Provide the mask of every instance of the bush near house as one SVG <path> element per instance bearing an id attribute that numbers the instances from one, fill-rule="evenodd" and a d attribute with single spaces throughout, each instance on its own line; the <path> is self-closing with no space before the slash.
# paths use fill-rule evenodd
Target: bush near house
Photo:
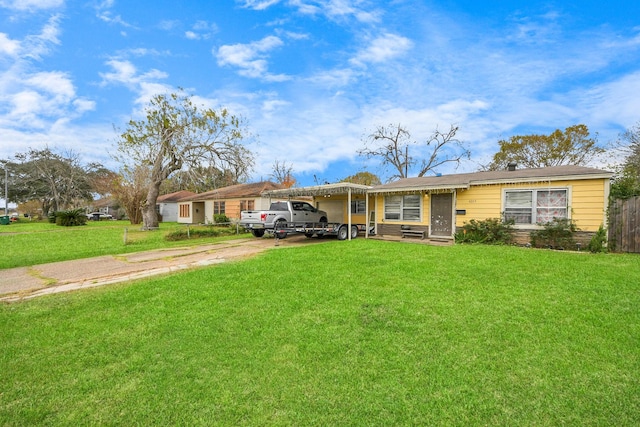
<path id="1" fill-rule="evenodd" d="M 231 222 L 231 220 L 224 214 L 215 214 L 214 217 L 214 222 L 217 224 L 227 224 Z"/>
<path id="2" fill-rule="evenodd" d="M 607 231 L 602 224 L 596 233 L 592 237 L 590 241 L 588 246 L 588 250 L 593 253 L 604 253 L 608 252 L 607 241 Z"/>
<path id="3" fill-rule="evenodd" d="M 473 243 L 496 244 L 511 244 L 513 241 L 513 227 L 514 221 L 510 220 L 504 221 L 499 218 L 490 218 L 483 220 L 477 220 L 473 219 L 464 223 L 462 230 L 455 235 L 455 239 L 457 243 Z"/>
<path id="4" fill-rule="evenodd" d="M 543 229 L 531 232 L 530 237 L 530 242 L 532 246 L 537 248 L 566 249 L 572 249 L 577 246 L 574 237 L 575 232 L 580 230 L 572 220 L 565 218 L 554 218 L 552 221 L 542 224 Z"/>

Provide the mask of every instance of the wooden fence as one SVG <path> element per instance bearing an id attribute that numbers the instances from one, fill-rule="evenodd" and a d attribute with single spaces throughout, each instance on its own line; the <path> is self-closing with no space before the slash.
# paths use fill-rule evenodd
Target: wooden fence
<path id="1" fill-rule="evenodd" d="M 608 237 L 610 249 L 619 252 L 629 252 L 640 253 L 640 196 L 625 200 L 617 200 L 611 203 L 609 210 L 609 226 Z"/>

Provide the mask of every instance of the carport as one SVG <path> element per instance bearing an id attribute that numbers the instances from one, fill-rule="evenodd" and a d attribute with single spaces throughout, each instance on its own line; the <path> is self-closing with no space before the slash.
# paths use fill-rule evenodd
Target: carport
<path id="1" fill-rule="evenodd" d="M 369 226 L 367 218 L 369 218 L 370 210 L 368 192 L 372 187 L 364 185 L 345 182 L 330 184 L 266 191 L 262 193 L 262 197 L 268 197 L 271 199 L 293 199 L 303 197 L 312 197 L 316 205 L 323 201 L 337 196 L 346 197 L 346 224 L 350 230 L 353 223 L 352 202 L 361 200 L 364 197 L 365 205 L 364 220 L 365 226 L 365 238 L 369 237 Z M 351 232 L 348 238 L 351 241 Z"/>

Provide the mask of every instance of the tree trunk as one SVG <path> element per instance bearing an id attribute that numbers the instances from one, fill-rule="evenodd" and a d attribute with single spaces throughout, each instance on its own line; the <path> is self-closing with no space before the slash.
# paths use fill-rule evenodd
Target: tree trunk
<path id="1" fill-rule="evenodd" d="M 156 203 L 159 193 L 159 185 L 152 184 L 149 188 L 146 200 L 142 208 L 143 224 L 143 230 L 150 230 L 157 229 L 159 226 L 158 217 L 156 209 Z"/>

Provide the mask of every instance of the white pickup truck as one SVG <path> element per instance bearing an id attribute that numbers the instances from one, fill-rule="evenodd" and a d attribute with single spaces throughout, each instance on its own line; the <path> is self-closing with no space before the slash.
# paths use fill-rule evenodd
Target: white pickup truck
<path id="1" fill-rule="evenodd" d="M 307 202 L 297 201 L 280 201 L 271 203 L 269 210 L 255 211 L 242 211 L 240 217 L 240 225 L 250 232 L 256 237 L 262 237 L 266 231 L 272 232 L 278 224 L 298 224 L 301 226 L 308 224 L 328 222 L 327 213 L 317 209 Z"/>

